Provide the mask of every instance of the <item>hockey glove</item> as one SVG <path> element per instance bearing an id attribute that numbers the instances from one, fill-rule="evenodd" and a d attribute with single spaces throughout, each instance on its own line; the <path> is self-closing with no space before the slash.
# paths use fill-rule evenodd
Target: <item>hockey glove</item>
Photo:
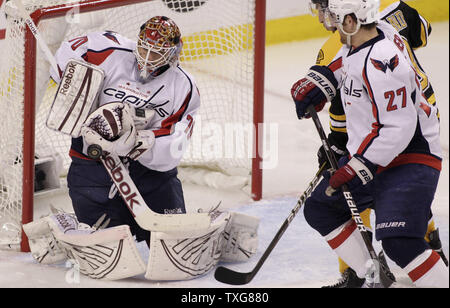
<path id="1" fill-rule="evenodd" d="M 130 159 L 137 160 L 146 152 L 152 148 L 155 142 L 155 136 L 152 130 L 147 129 L 150 125 L 151 121 L 155 115 L 155 111 L 151 109 L 138 109 L 130 105 L 132 112 L 131 112 L 134 124 L 137 130 L 137 133 L 134 146 L 131 150 L 127 155 Z"/>
<path id="2" fill-rule="evenodd" d="M 99 145 L 103 151 L 116 154 L 120 156 L 125 156 L 135 147 L 136 139 L 136 130 L 129 106 L 127 104 L 117 103 L 110 103 L 102 106 L 92 113 L 87 119 L 81 130 L 81 134 L 88 145 Z"/>
<path id="3" fill-rule="evenodd" d="M 134 146 L 127 155 L 127 157 L 132 158 L 130 159 L 136 160 L 140 158 L 143 154 L 152 148 L 155 142 L 155 136 L 152 130 L 138 130 L 137 133 L 135 144 Z"/>
<path id="4" fill-rule="evenodd" d="M 362 155 L 355 154 L 344 166 L 338 169 L 335 173 L 330 176 L 329 183 L 330 187 L 335 190 L 342 186 L 342 185 L 347 184 L 350 190 L 357 188 L 361 185 L 365 185 L 373 179 L 376 172 L 377 166 L 372 163 L 366 159 Z"/>
<path id="5" fill-rule="evenodd" d="M 319 148 L 317 154 L 319 166 L 319 167 L 326 163 L 324 170 L 330 169 L 331 165 L 326 155 L 323 145 Z M 334 153 L 335 158 L 338 160 L 347 155 L 349 153 L 345 150 L 343 150 L 334 145 L 331 145 L 331 149 Z"/>
<path id="6" fill-rule="evenodd" d="M 307 118 L 311 116 L 307 113 L 307 108 L 311 105 L 313 105 L 317 112 L 321 111 L 327 101 L 331 101 L 336 95 L 336 91 L 338 84 L 333 72 L 328 67 L 315 65 L 316 66 L 311 67 L 306 76 L 306 77 L 296 82 L 291 89 L 291 94 L 296 106 L 296 110 L 298 119 Z"/>
<path id="7" fill-rule="evenodd" d="M 332 130 L 328 136 L 328 140 L 331 149 L 334 153 L 336 160 L 338 161 L 344 156 L 348 155 L 348 151 L 346 149 L 346 144 L 348 140 L 347 134 L 342 132 L 337 132 Z M 330 163 L 326 155 L 323 145 L 319 149 L 317 153 L 319 167 L 326 163 L 324 170 L 330 169 L 331 167 Z"/>

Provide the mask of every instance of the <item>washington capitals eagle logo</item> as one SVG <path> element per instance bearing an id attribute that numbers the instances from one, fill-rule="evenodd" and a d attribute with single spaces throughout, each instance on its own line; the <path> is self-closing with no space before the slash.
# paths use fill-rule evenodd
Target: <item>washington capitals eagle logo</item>
<path id="1" fill-rule="evenodd" d="M 388 68 L 393 72 L 396 67 L 397 67 L 399 63 L 399 59 L 398 55 L 396 55 L 388 61 L 386 60 L 382 61 L 376 60 L 372 58 L 370 59 L 375 68 L 385 73 L 387 73 L 386 72 Z"/>
<path id="2" fill-rule="evenodd" d="M 106 31 L 103 35 L 107 38 L 111 40 L 120 45 L 120 43 L 116 37 L 114 32 L 112 31 Z"/>

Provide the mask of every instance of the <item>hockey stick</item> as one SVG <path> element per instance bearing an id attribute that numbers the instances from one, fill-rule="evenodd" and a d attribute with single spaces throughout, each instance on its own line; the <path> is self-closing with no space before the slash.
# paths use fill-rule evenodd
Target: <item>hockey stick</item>
<path id="1" fill-rule="evenodd" d="M 252 271 L 248 272 L 238 272 L 225 267 L 219 266 L 216 270 L 214 275 L 216 280 L 225 283 L 233 285 L 243 285 L 249 283 L 259 271 L 263 264 L 274 248 L 284 233 L 287 229 L 289 225 L 313 190 L 319 181 L 321 177 L 322 172 L 326 164 L 324 163 L 316 174 L 312 180 L 308 185 L 308 187 L 300 197 L 297 202 L 297 203 L 288 216 L 263 254 Z"/>
<path id="2" fill-rule="evenodd" d="M 211 221 L 211 216 L 207 213 L 183 214 L 159 214 L 151 210 L 148 206 L 137 188 L 119 157 L 110 153 L 101 156 L 100 159 L 112 179 L 125 203 L 140 227 L 146 230 L 166 232 L 185 230 L 195 230 L 199 228 L 204 228 L 209 226 Z"/>
<path id="3" fill-rule="evenodd" d="M 40 34 L 37 27 L 34 22 L 30 16 L 27 12 L 22 2 L 22 0 L 14 0 L 13 2 L 16 6 L 21 16 L 25 21 L 36 40 L 41 49 L 44 53 L 47 59 L 52 67 L 55 71 L 56 72 L 58 72 L 58 68 L 57 63 L 53 55 L 48 46 L 43 39 Z"/>
<path id="4" fill-rule="evenodd" d="M 368 268 L 368 271 L 366 277 L 366 282 L 369 281 L 373 285 L 367 284 L 373 287 L 376 283 L 381 282 L 387 289 L 393 282 L 386 274 L 383 270 L 380 270 L 380 263 L 376 253 L 371 242 L 371 237 L 366 228 L 360 215 L 353 197 L 346 184 L 341 186 L 344 197 L 351 212 L 353 220 L 354 220 L 361 234 L 367 249 L 370 255 L 372 263 Z M 311 104 L 307 109 L 315 125 L 321 140 L 328 160 L 334 172 L 338 169 L 338 163 L 333 151 L 332 151 L 322 125 L 315 109 Z"/>

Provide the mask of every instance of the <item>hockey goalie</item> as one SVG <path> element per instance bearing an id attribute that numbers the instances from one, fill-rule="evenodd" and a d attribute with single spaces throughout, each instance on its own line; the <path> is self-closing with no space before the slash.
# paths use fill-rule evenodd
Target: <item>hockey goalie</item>
<path id="1" fill-rule="evenodd" d="M 60 262 L 68 258 L 76 261 L 82 273 L 96 279 L 120 279 L 144 273 L 146 278 L 152 280 L 186 280 L 205 274 L 215 266 L 219 260 L 232 261 L 245 261 L 256 252 L 258 219 L 244 214 L 213 211 L 208 213 L 186 214 L 182 186 L 177 176 L 177 168 L 193 130 L 195 115 L 200 106 L 200 96 L 194 78 L 179 65 L 179 57 L 182 47 L 181 33 L 177 25 L 166 16 L 154 16 L 141 26 L 136 42 L 110 31 L 92 33 L 65 41 L 55 54 L 58 70 L 51 69 L 51 78 L 59 86 L 46 126 L 72 136 L 70 155 L 72 160 L 67 178 L 74 214 L 57 213 L 24 226 L 34 258 L 42 263 Z M 147 265 L 143 262 L 134 242 L 146 241 L 150 251 Z"/>

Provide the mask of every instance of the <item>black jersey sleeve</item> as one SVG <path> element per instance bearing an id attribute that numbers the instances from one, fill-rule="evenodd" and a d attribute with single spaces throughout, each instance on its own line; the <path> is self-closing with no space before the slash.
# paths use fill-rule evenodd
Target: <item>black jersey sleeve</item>
<path id="1" fill-rule="evenodd" d="M 393 10 L 384 15 L 382 19 L 386 21 L 392 25 L 404 38 L 406 38 L 411 47 L 415 49 L 426 46 L 427 45 L 428 37 L 432 31 L 431 25 L 424 17 L 420 15 L 418 11 L 404 2 L 400 1 L 399 5 Z"/>

